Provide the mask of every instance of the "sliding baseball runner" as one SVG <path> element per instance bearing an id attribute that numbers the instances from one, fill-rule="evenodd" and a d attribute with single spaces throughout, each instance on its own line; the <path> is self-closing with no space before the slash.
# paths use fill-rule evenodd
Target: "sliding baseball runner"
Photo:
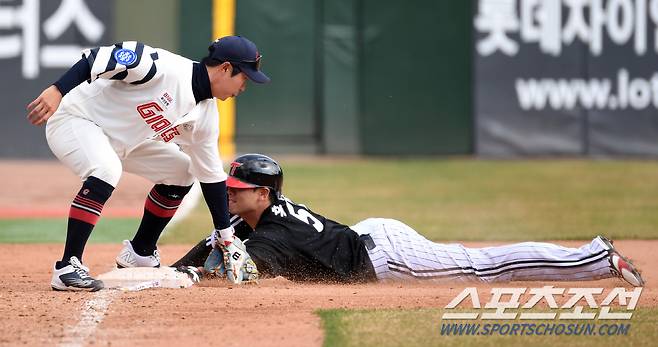
<path id="1" fill-rule="evenodd" d="M 370 218 L 349 227 L 315 213 L 305 206 L 294 202 L 282 195 L 283 171 L 273 159 L 258 153 L 239 156 L 232 164 L 227 181 L 230 212 L 234 215 L 231 220 L 237 236 L 246 241 L 239 247 L 254 264 L 240 269 L 229 269 L 222 264 L 222 258 L 211 246 L 211 238 L 204 239 L 174 265 L 203 266 L 205 271 L 221 275 L 227 272 L 239 272 L 239 278 L 252 281 L 260 276 L 280 276 L 297 281 L 325 281 L 349 283 L 379 280 L 419 280 L 441 282 L 479 281 L 486 282 L 528 280 L 555 281 L 576 281 L 620 277 L 633 286 L 643 286 L 644 282 L 632 264 L 617 251 L 609 240 L 601 236 L 595 237 L 592 241 L 577 248 L 570 248 L 549 243 L 527 242 L 495 247 L 469 248 L 459 244 L 442 244 L 429 241 L 407 225 L 397 220 L 380 218 Z"/>

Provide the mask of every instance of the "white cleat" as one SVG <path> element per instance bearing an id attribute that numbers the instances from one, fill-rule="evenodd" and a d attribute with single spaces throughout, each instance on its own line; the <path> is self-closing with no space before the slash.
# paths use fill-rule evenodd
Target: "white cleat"
<path id="1" fill-rule="evenodd" d="M 118 268 L 146 267 L 160 267 L 160 258 L 159 251 L 156 249 L 152 255 L 148 256 L 142 256 L 136 253 L 133 248 L 131 242 L 128 240 L 124 240 L 123 243 L 124 246 L 119 254 L 115 259 Z"/>
<path id="2" fill-rule="evenodd" d="M 62 291 L 97 291 L 105 287 L 102 281 L 92 278 L 89 274 L 89 269 L 80 262 L 77 257 L 74 256 L 70 258 L 68 265 L 60 269 L 53 268 L 53 273 L 51 281 L 51 286 L 53 290 Z"/>
<path id="3" fill-rule="evenodd" d="M 636 287 L 643 287 L 645 283 L 639 272 L 634 266 L 630 260 L 620 254 L 614 247 L 612 241 L 602 236 L 597 236 L 598 239 L 607 246 L 609 254 L 609 259 L 611 266 L 611 270 L 614 275 L 623 279 L 628 283 Z"/>

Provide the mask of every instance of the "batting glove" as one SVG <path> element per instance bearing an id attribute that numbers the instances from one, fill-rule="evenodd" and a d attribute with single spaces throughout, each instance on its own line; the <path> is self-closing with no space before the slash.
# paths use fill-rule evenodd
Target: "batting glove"
<path id="1" fill-rule="evenodd" d="M 186 274 L 192 281 L 193 283 L 197 283 L 200 282 L 202 275 L 201 271 L 197 268 L 193 266 L 180 266 L 176 268 L 176 271 Z"/>

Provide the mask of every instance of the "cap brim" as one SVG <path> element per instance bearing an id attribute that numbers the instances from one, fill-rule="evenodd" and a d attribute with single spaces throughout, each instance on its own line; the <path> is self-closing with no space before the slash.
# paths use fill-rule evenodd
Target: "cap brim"
<path id="1" fill-rule="evenodd" d="M 235 178 L 231 176 L 229 176 L 226 182 L 226 186 L 233 188 L 253 188 L 258 187 L 257 185 L 246 183 Z"/>
<path id="2" fill-rule="evenodd" d="M 240 70 L 244 72 L 250 80 L 251 80 L 256 83 L 260 83 L 261 84 L 270 82 L 270 78 L 263 73 L 263 72 L 258 70 L 254 70 L 251 68 L 247 66 L 241 65 Z"/>

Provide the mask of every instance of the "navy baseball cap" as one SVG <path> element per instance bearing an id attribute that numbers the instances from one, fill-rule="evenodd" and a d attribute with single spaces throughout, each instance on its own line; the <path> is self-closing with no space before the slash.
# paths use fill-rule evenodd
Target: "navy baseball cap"
<path id="1" fill-rule="evenodd" d="M 271 79 L 260 70 L 260 65 L 261 57 L 255 44 L 246 38 L 239 36 L 225 36 L 214 41 L 208 48 L 209 51 L 208 58 L 223 62 L 229 62 L 235 67 L 246 74 L 249 79 L 257 83 L 267 83 Z"/>

